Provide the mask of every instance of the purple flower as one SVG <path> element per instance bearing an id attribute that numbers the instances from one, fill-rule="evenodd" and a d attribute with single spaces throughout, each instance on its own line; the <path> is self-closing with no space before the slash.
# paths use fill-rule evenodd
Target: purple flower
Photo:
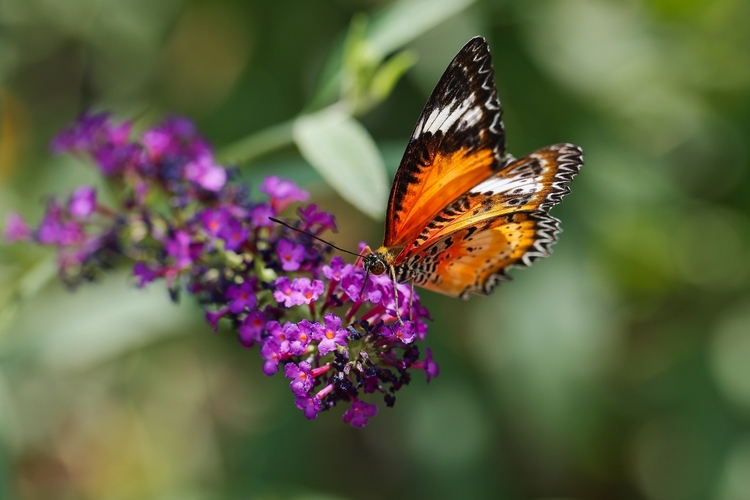
<path id="1" fill-rule="evenodd" d="M 282 340 L 285 344 L 286 348 L 283 352 L 287 352 L 293 355 L 300 355 L 305 351 L 294 341 L 298 338 L 300 331 L 299 327 L 295 323 L 287 322 L 281 327 L 283 334 Z"/>
<path id="2" fill-rule="evenodd" d="M 238 314 L 246 310 L 252 310 L 258 302 L 254 292 L 254 285 L 248 280 L 239 285 L 231 285 L 227 291 L 226 296 L 230 301 L 229 308 L 232 313 Z"/>
<path id="3" fill-rule="evenodd" d="M 305 249 L 303 245 L 293 243 L 283 238 L 277 245 L 277 253 L 283 269 L 285 271 L 294 271 L 298 270 L 305 256 Z"/>
<path id="4" fill-rule="evenodd" d="M 98 206 L 95 190 L 84 185 L 75 191 L 66 205 L 51 199 L 37 229 L 29 228 L 17 213 L 8 214 L 4 233 L 7 240 L 27 239 L 56 247 L 60 275 L 69 285 L 78 285 L 127 258 L 132 262 L 134 281 L 139 287 L 162 279 L 173 299 L 187 292 L 203 306 L 207 322 L 216 330 L 221 319 L 233 327 L 240 343 L 248 348 L 259 343 L 265 375 L 274 375 L 281 366 L 295 395 L 295 404 L 312 420 L 323 410 L 338 404 L 352 405 L 343 418 L 357 428 L 363 425 L 378 411 L 375 405 L 361 401 L 359 396 L 384 397 L 387 406 L 392 406 L 395 392 L 408 384 L 414 369 L 424 370 L 428 380 L 439 372 L 428 348 L 424 360 L 414 343 L 426 335 L 428 313 L 407 283 L 397 285 L 397 300 L 391 276 L 370 276 L 366 282 L 361 262 L 347 265 L 341 257 L 329 258 L 330 250 L 308 236 L 293 233 L 269 220 L 292 203 L 306 201 L 310 196 L 291 181 L 268 177 L 259 188 L 271 198 L 262 204 L 250 199 L 248 188 L 228 178 L 227 169 L 216 163 L 210 146 L 187 119 L 171 118 L 133 138 L 130 122 L 118 122 L 105 114 L 86 114 L 52 141 L 54 151 L 71 151 L 93 159 L 114 188 L 121 188 L 113 199 L 121 202 L 113 207 Z M 334 217 L 313 204 L 298 207 L 296 227 L 314 235 L 336 228 Z"/>
<path id="5" fill-rule="evenodd" d="M 372 278 L 377 278 L 377 276 L 369 276 L 368 281 L 365 283 L 365 273 L 358 267 L 355 272 L 350 273 L 342 278 L 341 286 L 349 299 L 355 302 L 367 301 L 373 303 L 380 303 L 383 297 L 383 292 L 375 284 Z"/>
<path id="6" fill-rule="evenodd" d="M 306 351 L 313 337 L 315 328 L 321 325 L 311 323 L 307 320 L 302 320 L 299 324 L 287 323 L 284 328 L 286 336 L 289 341 L 289 352 L 295 355 L 303 355 Z"/>
<path id="7" fill-rule="evenodd" d="M 394 323 L 391 329 L 391 335 L 401 341 L 405 344 L 409 344 L 413 342 L 416 336 L 415 328 L 412 322 L 407 320 L 402 323 Z"/>
<path id="8" fill-rule="evenodd" d="M 226 170 L 219 165 L 215 164 L 212 157 L 205 155 L 189 163 L 185 167 L 185 178 L 194 182 L 207 191 L 217 192 L 224 186 L 227 180 Z"/>
<path id="9" fill-rule="evenodd" d="M 101 139 L 106 137 L 106 131 L 109 126 L 109 115 L 104 113 L 98 114 L 91 114 L 87 112 L 80 116 L 75 124 L 63 130 L 52 140 L 51 147 L 52 151 L 58 154 L 70 151 L 91 151 Z"/>
<path id="10" fill-rule="evenodd" d="M 300 395 L 295 398 L 295 404 L 297 408 L 304 411 L 304 415 L 307 419 L 312 420 L 316 419 L 318 417 L 318 413 L 322 410 L 320 400 L 314 397 L 309 396 L 308 394 L 303 394 L 305 395 Z"/>
<path id="11" fill-rule="evenodd" d="M 353 402 L 352 407 L 343 414 L 343 421 L 353 426 L 351 427 L 359 428 L 365 426 L 368 422 L 368 418 L 372 418 L 377 414 L 378 410 L 377 406 L 358 400 Z"/>
<path id="12" fill-rule="evenodd" d="M 164 130 L 156 129 L 152 129 L 145 132 L 142 137 L 141 142 L 145 150 L 152 160 L 159 159 L 168 149 L 172 143 L 172 138 L 170 134 Z"/>
<path id="13" fill-rule="evenodd" d="M 412 364 L 412 367 L 425 370 L 427 381 L 429 384 L 430 379 L 439 376 L 439 368 L 438 364 L 433 361 L 432 352 L 430 348 L 426 348 L 426 356 L 424 360 Z"/>
<path id="14" fill-rule="evenodd" d="M 301 303 L 308 304 L 317 300 L 324 291 L 324 285 L 322 281 L 318 280 L 311 280 L 307 278 L 297 278 L 292 283 L 292 287 L 300 296 Z"/>
<path id="15" fill-rule="evenodd" d="M 337 345 L 346 346 L 348 334 L 346 330 L 341 328 L 342 323 L 341 318 L 331 313 L 327 313 L 324 318 L 325 327 L 321 329 L 313 332 L 313 339 L 319 341 L 318 349 L 321 355 L 325 355 L 329 352 L 337 350 Z"/>
<path id="16" fill-rule="evenodd" d="M 44 215 L 37 231 L 37 238 L 40 243 L 45 244 L 53 244 L 58 243 L 61 237 L 62 229 L 62 208 L 53 200 L 48 203 L 47 209 Z"/>
<path id="17" fill-rule="evenodd" d="M 218 321 L 223 317 L 229 312 L 229 307 L 224 307 L 214 311 L 205 311 L 205 318 L 215 332 L 218 328 Z"/>
<path id="18" fill-rule="evenodd" d="M 324 290 L 324 285 L 322 281 L 318 280 L 311 280 L 308 278 L 297 278 L 290 282 L 287 277 L 283 276 L 276 280 L 275 285 L 274 298 L 279 302 L 283 302 L 285 307 L 289 308 L 297 305 L 308 304 L 318 299 Z"/>
<path id="19" fill-rule="evenodd" d="M 275 176 L 270 176 L 265 179 L 263 183 L 259 186 L 259 190 L 269 195 L 271 201 L 271 205 L 275 212 L 279 213 L 290 204 L 294 202 L 303 202 L 309 200 L 309 193 L 299 188 L 291 180 L 282 180 Z"/>
<path id="20" fill-rule="evenodd" d="M 193 141 L 198 138 L 196 129 L 193 123 L 184 117 L 172 115 L 164 120 L 161 126 L 163 130 L 167 131 L 172 135 L 182 140 Z"/>
<path id="21" fill-rule="evenodd" d="M 331 281 L 340 281 L 345 277 L 351 274 L 353 270 L 353 266 L 349 264 L 345 264 L 344 260 L 339 256 L 334 256 L 331 260 L 330 265 L 324 265 L 322 268 L 324 276 Z"/>
<path id="22" fill-rule="evenodd" d="M 92 156 L 98 165 L 102 173 L 107 176 L 111 176 L 119 173 L 122 169 L 132 158 L 134 150 L 130 149 L 122 149 L 116 148 L 111 145 L 104 145 L 92 151 Z"/>
<path id="23" fill-rule="evenodd" d="M 86 186 L 81 186 L 73 192 L 68 208 L 69 211 L 72 216 L 81 218 L 85 218 L 91 215 L 95 210 L 97 205 L 96 192 L 93 188 Z"/>
<path id="24" fill-rule="evenodd" d="M 143 288 L 147 284 L 151 282 L 157 278 L 158 274 L 153 270 L 148 267 L 145 263 L 141 262 L 137 262 L 134 266 L 133 270 L 133 274 L 137 279 L 138 287 Z"/>
<path id="25" fill-rule="evenodd" d="M 274 284 L 275 290 L 273 294 L 276 301 L 281 303 L 282 301 L 285 307 L 289 308 L 295 305 L 301 304 L 303 302 L 297 302 L 300 295 L 292 286 L 288 277 L 282 276 L 277 279 Z"/>
<path id="26" fill-rule="evenodd" d="M 7 243 L 12 243 L 18 241 L 24 241 L 30 239 L 32 234 L 31 228 L 26 223 L 20 214 L 16 212 L 8 212 L 5 219 L 6 224 L 3 230 L 3 237 Z"/>
<path id="27" fill-rule="evenodd" d="M 63 222 L 59 228 L 58 241 L 62 246 L 69 246 L 79 244 L 83 242 L 85 236 L 81 225 L 74 221 L 70 220 Z"/>
<path id="28" fill-rule="evenodd" d="M 241 222 L 233 218 L 229 220 L 227 225 L 223 227 L 219 233 L 219 237 L 225 242 L 225 249 L 232 251 L 238 251 L 246 241 L 249 233 L 248 229 L 243 226 Z"/>
<path id="29" fill-rule="evenodd" d="M 229 219 L 229 215 L 226 209 L 214 209 L 211 208 L 201 211 L 198 217 L 205 231 L 210 235 L 214 237 L 218 237 L 220 233 L 225 227 Z"/>
<path id="30" fill-rule="evenodd" d="M 267 320 L 264 313 L 258 310 L 253 310 L 246 316 L 238 328 L 238 334 L 240 343 L 246 347 L 250 347 L 261 341 L 262 334 Z"/>
<path id="31" fill-rule="evenodd" d="M 331 230 L 336 231 L 336 226 L 334 217 L 330 214 L 324 211 L 319 210 L 316 204 L 310 204 L 300 208 L 296 211 L 303 223 L 303 229 L 307 230 L 315 234 L 319 234 L 326 230 Z"/>
<path id="32" fill-rule="evenodd" d="M 278 370 L 278 366 L 280 358 L 280 349 L 278 344 L 273 339 L 268 339 L 263 345 L 261 349 L 261 357 L 266 360 L 263 366 L 263 372 L 268 376 L 275 374 Z"/>
<path id="33" fill-rule="evenodd" d="M 290 384 L 290 388 L 294 394 L 299 396 L 304 395 L 312 388 L 314 379 L 310 374 L 311 365 L 303 360 L 298 366 L 292 362 L 285 364 L 285 377 L 292 380 Z"/>
<path id="34" fill-rule="evenodd" d="M 167 239 L 165 246 L 167 254 L 174 258 L 174 265 L 178 268 L 183 268 L 189 266 L 199 256 L 203 246 L 198 242 L 193 242 L 190 234 L 185 231 L 175 231 L 173 237 Z"/>
<path id="35" fill-rule="evenodd" d="M 287 330 L 281 326 L 278 322 L 274 321 L 269 321 L 266 326 L 267 329 L 270 335 L 279 347 L 279 351 L 282 355 L 288 353 L 290 348 L 290 343 L 287 336 Z"/>
<path id="36" fill-rule="evenodd" d="M 273 227 L 275 223 L 268 218 L 277 215 L 273 210 L 270 205 L 263 203 L 265 204 L 259 204 L 252 208 L 251 213 L 251 219 L 253 226 L 258 227 Z"/>

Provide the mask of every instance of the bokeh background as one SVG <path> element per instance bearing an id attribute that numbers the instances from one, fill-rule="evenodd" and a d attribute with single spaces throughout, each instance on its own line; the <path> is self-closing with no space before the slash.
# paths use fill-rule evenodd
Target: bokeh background
<path id="1" fill-rule="evenodd" d="M 93 169 L 69 158 L 51 158 L 46 145 L 54 133 L 87 106 L 114 110 L 121 118 L 151 120 L 170 110 L 192 117 L 221 153 L 250 135 L 255 154 L 240 167 L 250 184 L 268 173 L 292 177 L 313 193 L 314 200 L 337 215 L 341 231 L 331 239 L 351 248 L 360 240 L 380 244 L 383 225 L 353 209 L 284 137 L 284 123 L 310 107 L 338 60 L 353 19 L 390 22 L 383 46 L 392 51 L 407 49 L 419 58 L 384 101 L 359 113 L 392 175 L 426 97 L 453 55 L 472 35 L 483 34 L 491 46 L 510 152 L 518 156 L 550 143 L 572 142 L 583 147 L 587 161 L 564 203 L 553 210 L 565 229 L 552 257 L 514 274 L 515 281 L 468 302 L 422 293 L 435 318 L 427 340 L 441 366 L 441 375 L 428 385 L 419 376 L 401 393 L 394 409 L 383 409 L 364 430 L 351 429 L 334 410 L 309 423 L 294 406 L 283 377 L 264 378 L 257 351 L 241 349 L 230 331 L 211 332 L 194 303 L 171 304 L 160 286 L 136 291 L 125 269 L 69 294 L 50 275 L 48 252 L 20 245 L 0 246 L 0 498 L 17 499 L 553 499 L 750 500 L 750 90 L 750 4 L 744 0 L 409 0 L 397 3 L 374 0 L 0 0 L 0 214 L 15 208 L 31 221 L 39 220 L 45 196 L 98 180 Z"/>

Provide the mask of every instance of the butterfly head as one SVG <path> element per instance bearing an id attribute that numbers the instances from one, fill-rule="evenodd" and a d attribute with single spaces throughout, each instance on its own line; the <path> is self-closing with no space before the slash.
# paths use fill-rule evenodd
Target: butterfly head
<path id="1" fill-rule="evenodd" d="M 377 252 L 373 252 L 364 256 L 362 263 L 365 270 L 370 273 L 374 275 L 381 275 L 385 273 L 388 268 L 388 265 L 383 255 Z"/>

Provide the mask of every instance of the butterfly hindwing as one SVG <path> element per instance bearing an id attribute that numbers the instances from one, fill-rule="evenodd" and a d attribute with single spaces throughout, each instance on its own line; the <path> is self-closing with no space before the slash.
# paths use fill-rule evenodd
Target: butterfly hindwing
<path id="1" fill-rule="evenodd" d="M 551 246 L 556 240 L 556 236 L 559 232 L 559 221 L 544 212 L 520 212 L 494 216 L 477 224 L 457 230 L 422 247 L 409 258 L 401 268 L 411 273 L 406 277 L 413 280 L 415 284 L 430 290 L 456 297 L 467 298 L 473 293 L 488 294 L 499 281 L 511 279 L 504 273 L 510 266 L 523 267 L 530 265 L 535 259 L 549 255 Z"/>
<path id="2" fill-rule="evenodd" d="M 462 229 L 480 225 L 485 221 L 501 215 L 517 212 L 547 212 L 563 198 L 569 191 L 567 183 L 578 173 L 583 161 L 582 152 L 579 147 L 569 144 L 558 144 L 541 149 L 522 158 L 508 163 L 500 170 L 487 179 L 472 187 L 438 213 L 403 250 L 396 260 L 396 265 L 407 261 L 412 254 L 419 251 L 423 246 Z"/>
<path id="3" fill-rule="evenodd" d="M 503 164 L 505 151 L 502 111 L 495 86 L 490 56 L 486 41 L 479 36 L 467 43 L 449 65 L 433 91 L 418 121 L 395 177 L 389 200 L 384 243 L 385 247 L 402 247 L 416 236 L 446 205 L 489 177 Z"/>

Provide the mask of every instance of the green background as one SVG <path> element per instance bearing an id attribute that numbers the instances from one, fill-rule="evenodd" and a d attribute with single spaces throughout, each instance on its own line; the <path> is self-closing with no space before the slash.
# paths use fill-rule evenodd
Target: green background
<path id="1" fill-rule="evenodd" d="M 228 330 L 212 333 L 194 303 L 171 304 L 160 284 L 136 291 L 125 268 L 71 294 L 50 277 L 48 252 L 22 245 L 0 246 L 0 498 L 19 499 L 564 499 L 743 500 L 750 498 L 750 149 L 750 3 L 744 0 L 531 0 L 501 1 L 411 0 L 404 5 L 368 0 L 185 1 L 171 0 L 0 0 L 0 215 L 14 208 L 35 223 L 42 213 L 44 196 L 98 181 L 93 168 L 70 158 L 51 158 L 46 147 L 52 135 L 87 105 L 113 110 L 122 118 L 151 122 L 169 110 L 190 116 L 220 151 L 253 133 L 270 144 L 275 136 L 262 132 L 307 110 L 340 58 L 342 45 L 356 13 L 397 26 L 390 50 L 407 48 L 419 59 L 382 103 L 358 114 L 393 174 L 426 97 L 453 55 L 472 35 L 485 35 L 491 48 L 510 152 L 518 157 L 553 142 L 572 142 L 584 148 L 586 163 L 563 204 L 552 210 L 565 229 L 552 257 L 514 274 L 516 280 L 469 302 L 421 293 L 434 318 L 428 340 L 442 371 L 428 386 L 420 376 L 361 431 L 341 423 L 341 408 L 310 422 L 297 410 L 283 377 L 263 377 L 258 351 L 242 349 Z M 378 246 L 383 225 L 356 211 L 331 189 L 282 134 L 280 142 L 241 166 L 249 183 L 269 174 L 291 176 L 312 192 L 314 201 L 337 215 L 340 231 L 331 239 L 350 249 L 362 240 Z"/>

